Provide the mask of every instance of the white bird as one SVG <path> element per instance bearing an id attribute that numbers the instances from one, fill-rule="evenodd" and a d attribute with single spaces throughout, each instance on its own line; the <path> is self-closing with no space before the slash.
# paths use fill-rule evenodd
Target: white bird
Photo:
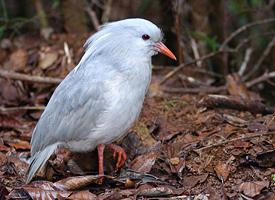
<path id="1" fill-rule="evenodd" d="M 99 175 L 103 175 L 103 159 L 104 143 L 114 150 L 114 157 L 117 157 L 117 168 L 121 167 L 124 163 L 126 159 L 126 155 L 122 148 L 111 143 L 115 141 L 124 135 L 138 117 L 151 79 L 151 57 L 159 52 L 175 60 L 175 56 L 162 42 L 163 35 L 161 31 L 156 25 L 149 21 L 137 18 L 135 19 L 127 19 L 103 25 L 100 30 L 89 38 L 85 44 L 86 52 L 77 66 L 66 77 L 56 89 L 38 122 L 33 132 L 31 143 L 31 163 L 28 171 L 27 184 L 33 179 L 35 175 L 46 163 L 49 158 L 58 148 L 63 147 L 67 148 L 73 152 L 87 152 L 98 148 Z"/>

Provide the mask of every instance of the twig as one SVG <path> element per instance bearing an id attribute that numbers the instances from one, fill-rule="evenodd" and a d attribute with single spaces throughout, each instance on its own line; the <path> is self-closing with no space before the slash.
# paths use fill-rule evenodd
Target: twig
<path id="1" fill-rule="evenodd" d="M 218 93 L 226 90 L 226 88 L 225 86 L 222 86 L 218 87 L 206 87 L 190 88 L 177 88 L 165 87 L 161 89 L 165 92 L 172 93 L 189 93 L 193 94 L 202 93 Z"/>
<path id="2" fill-rule="evenodd" d="M 239 76 L 242 76 L 246 70 L 248 63 L 251 57 L 252 52 L 253 52 L 252 48 L 248 48 L 245 52 L 245 54 L 244 61 L 243 61 L 239 70 L 238 73 Z"/>
<path id="3" fill-rule="evenodd" d="M 267 133 L 255 134 L 251 135 L 242 137 L 235 138 L 230 140 L 222 141 L 224 142 L 217 143 L 210 145 L 197 149 L 196 150 L 196 151 L 200 151 L 211 148 L 221 146 L 228 143 L 235 142 L 239 140 L 246 140 L 258 137 L 266 136 L 275 134 L 275 132 L 265 132 Z"/>
<path id="4" fill-rule="evenodd" d="M 200 58 L 198 47 L 196 42 L 192 37 L 191 39 L 191 47 L 193 51 L 194 55 L 194 56 L 196 60 Z M 202 67 L 202 61 L 198 61 L 196 64 L 199 66 L 197 67 Z"/>
<path id="5" fill-rule="evenodd" d="M 111 0 L 107 0 L 107 1 L 104 5 L 104 11 L 101 18 L 101 21 L 104 23 L 108 22 L 109 20 L 112 8 L 112 5 L 113 1 Z"/>
<path id="6" fill-rule="evenodd" d="M 25 74 L 9 71 L 0 69 L 0 77 L 12 79 L 25 81 L 28 82 L 44 83 L 47 84 L 59 84 L 62 80 L 63 79 L 49 77 L 33 76 Z"/>
<path id="7" fill-rule="evenodd" d="M 245 111 L 249 111 L 250 113 L 257 114 L 273 114 L 275 111 L 275 107 L 271 107 L 267 106 L 259 100 L 255 100 L 245 99 L 238 96 L 214 95 L 206 95 L 199 103 L 199 105 L 204 107 L 211 108 L 224 108 Z"/>
<path id="8" fill-rule="evenodd" d="M 90 17 L 92 22 L 95 29 L 96 30 L 98 31 L 100 28 L 100 24 L 95 12 L 96 11 L 94 11 L 89 7 L 91 6 L 87 6 L 85 10 L 86 10 Z"/>
<path id="9" fill-rule="evenodd" d="M 234 38 L 240 34 L 245 31 L 249 28 L 254 26 L 259 25 L 275 22 L 275 18 L 270 18 L 268 19 L 260 20 L 249 23 L 243 26 L 242 26 L 230 34 L 229 37 L 227 37 L 220 47 L 220 49 L 224 49 L 229 42 Z"/>
<path id="10" fill-rule="evenodd" d="M 217 55 L 218 54 L 222 52 L 223 51 L 215 51 L 217 52 L 212 52 L 206 55 L 199 58 L 200 59 L 190 61 L 189 63 L 183 64 L 180 65 L 175 68 L 170 72 L 164 76 L 164 78 L 160 81 L 160 85 L 165 83 L 167 80 L 173 76 L 182 69 L 187 66 L 192 65 L 198 62 L 199 61 L 203 61 Z"/>
<path id="11" fill-rule="evenodd" d="M 248 82 L 246 82 L 246 86 L 249 88 L 256 84 L 258 84 L 258 83 L 266 81 L 271 78 L 275 78 L 275 71 L 271 72 L 268 73 L 266 71 L 264 74 Z"/>
<path id="12" fill-rule="evenodd" d="M 21 107 L 0 107 L 0 112 L 8 112 L 22 110 L 44 110 L 45 108 L 45 106 L 25 106 Z"/>
<path id="13" fill-rule="evenodd" d="M 274 36 L 267 46 L 263 53 L 257 62 L 254 66 L 246 75 L 246 76 L 243 77 L 243 80 L 247 80 L 252 74 L 253 76 L 253 73 L 259 69 L 265 59 L 269 54 L 273 46 L 274 48 L 275 44 L 275 36 Z"/>
<path id="14" fill-rule="evenodd" d="M 65 55 L 67 59 L 67 63 L 70 64 L 72 63 L 72 57 L 70 52 L 69 47 L 67 42 L 64 42 L 64 49 Z"/>
<path id="15" fill-rule="evenodd" d="M 239 50 L 243 45 L 249 41 L 250 40 L 246 39 L 242 42 L 234 49 L 225 49 L 225 48 L 230 41 L 235 37 L 249 28 L 254 26 L 259 25 L 275 22 L 275 18 L 268 18 L 270 19 L 261 20 L 249 23 L 239 28 L 235 31 L 232 33 L 231 33 L 229 37 L 227 37 L 218 50 L 219 51 L 213 52 L 201 57 L 200 59 L 194 60 L 188 63 L 184 64 L 182 64 L 178 66 L 170 72 L 166 74 L 162 80 L 161 79 L 160 84 L 164 84 L 167 80 L 173 76 L 182 69 L 187 66 L 190 65 L 197 63 L 199 61 L 203 61 L 217 55 L 217 54 L 227 52 L 235 52 Z"/>

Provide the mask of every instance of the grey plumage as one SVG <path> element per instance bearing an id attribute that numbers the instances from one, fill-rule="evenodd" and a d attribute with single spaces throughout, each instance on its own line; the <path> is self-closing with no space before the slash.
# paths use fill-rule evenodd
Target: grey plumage
<path id="1" fill-rule="evenodd" d="M 124 134 L 128 130 L 139 115 L 151 77 L 151 57 L 158 52 L 151 46 L 156 42 L 161 41 L 162 35 L 160 29 L 150 22 L 142 19 L 128 19 L 111 23 L 103 26 L 101 30 L 89 38 L 85 45 L 86 51 L 80 62 L 73 71 L 72 70 L 56 89 L 49 102 L 45 110 L 41 116 L 33 132 L 31 143 L 31 163 L 28 173 L 27 182 L 31 181 L 39 169 L 43 167 L 49 158 L 58 147 L 64 146 L 75 152 L 82 152 L 94 150 L 98 144 L 104 144 L 113 142 Z M 150 41 L 145 41 L 140 37 L 145 33 L 151 36 Z"/>

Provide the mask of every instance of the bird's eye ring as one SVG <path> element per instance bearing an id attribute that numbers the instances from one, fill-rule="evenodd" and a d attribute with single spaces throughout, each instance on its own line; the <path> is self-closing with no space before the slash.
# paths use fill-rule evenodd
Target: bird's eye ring
<path id="1" fill-rule="evenodd" d="M 147 40 L 150 39 L 150 36 L 146 34 L 143 34 L 142 37 L 143 40 Z"/>

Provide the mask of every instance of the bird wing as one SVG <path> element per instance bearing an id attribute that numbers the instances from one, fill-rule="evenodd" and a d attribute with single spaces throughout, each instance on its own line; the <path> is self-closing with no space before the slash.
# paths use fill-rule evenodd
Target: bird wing
<path id="1" fill-rule="evenodd" d="M 84 69 L 72 71 L 62 82 L 56 89 L 51 98 L 45 110 L 41 116 L 34 130 L 31 142 L 32 146 L 31 153 L 33 155 L 37 152 L 42 150 L 49 145 L 59 142 L 66 142 L 81 139 L 85 139 L 93 128 L 96 127 L 97 120 L 107 105 L 104 95 L 105 90 L 104 85 L 104 73 L 96 70 L 86 70 Z"/>

